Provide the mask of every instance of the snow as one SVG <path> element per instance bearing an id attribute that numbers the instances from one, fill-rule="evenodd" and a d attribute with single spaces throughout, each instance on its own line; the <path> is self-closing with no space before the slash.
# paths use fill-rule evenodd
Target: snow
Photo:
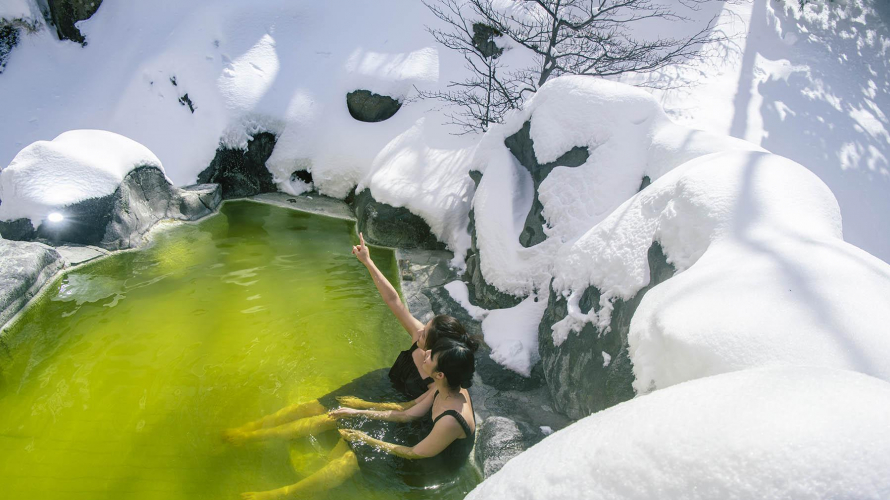
<path id="1" fill-rule="evenodd" d="M 32 17 L 31 3 L 27 0 L 4 0 L 0 5 L 0 19 L 5 19 L 10 20 L 15 19 L 28 18 Z"/>
<path id="2" fill-rule="evenodd" d="M 531 295 L 514 307 L 505 309 L 491 310 L 483 321 L 482 326 L 483 333 L 486 344 L 492 349 L 491 358 L 500 364 L 526 377 L 530 376 L 532 367 L 539 361 L 540 357 L 538 349 L 538 328 L 548 303 L 547 296 L 540 298 L 535 295 Z"/>
<path id="3" fill-rule="evenodd" d="M 701 379 L 672 387 L 616 406 L 587 417 L 545 439 L 511 461 L 467 496 L 468 500 L 495 498 L 514 499 L 649 499 L 653 498 L 720 499 L 883 499 L 890 496 L 890 404 L 890 384 L 864 375 L 840 370 L 805 367 L 750 370 Z"/>
<path id="4" fill-rule="evenodd" d="M 6 165 L 25 145 L 76 128 L 100 128 L 130 137 L 156 152 L 176 185 L 194 184 L 198 173 L 209 165 L 219 145 L 243 149 L 256 132 L 269 131 L 279 136 L 267 166 L 281 190 L 295 195 L 312 187 L 323 194 L 343 198 L 359 183 L 370 188 L 375 198 L 406 208 L 426 219 L 436 235 L 462 258 L 469 245 L 466 223 L 473 183 L 466 178 L 467 165 L 460 165 L 461 150 L 472 146 L 472 138 L 453 138 L 436 101 L 411 101 L 417 89 L 440 90 L 464 71 L 461 55 L 438 46 L 425 29 L 439 22 L 422 3 L 401 0 L 316 2 L 275 0 L 258 4 L 232 0 L 191 2 L 144 0 L 128 2 L 106 1 L 92 18 L 77 24 L 89 42 L 86 47 L 57 39 L 47 28 L 27 37 L 12 53 L 0 84 L 0 95 L 17 97 L 3 106 L 5 119 L 0 125 L 0 165 Z M 396 115 L 382 123 L 363 123 L 351 118 L 346 108 L 346 94 L 360 88 L 406 101 Z M 313 186 L 289 179 L 296 169 L 312 172 Z M 413 155 L 424 164 L 414 165 L 411 173 L 397 171 Z M 186 94 L 196 104 L 194 114 L 178 100 Z M 393 147 L 399 143 L 412 150 L 401 156 Z"/>
<path id="5" fill-rule="evenodd" d="M 0 220 L 30 219 L 33 226 L 38 227 L 51 213 L 59 211 L 64 207 L 88 199 L 113 194 L 125 176 L 136 167 L 152 166 L 164 171 L 161 162 L 152 152 L 142 145 L 121 135 L 101 130 L 72 130 L 62 134 L 51 141 L 38 141 L 23 149 L 6 168 L 0 170 Z"/>
<path id="6" fill-rule="evenodd" d="M 466 283 L 457 280 L 445 284 L 444 287 L 451 297 L 460 304 L 463 309 L 467 311 L 472 318 L 477 321 L 483 321 L 490 311 L 472 304 L 469 299 L 469 291 Z"/>
<path id="7" fill-rule="evenodd" d="M 552 277 L 551 270 L 558 248 L 577 238 L 601 221 L 637 191 L 644 175 L 654 179 L 689 159 L 719 151 L 760 149 L 746 142 L 690 129 L 671 122 L 651 95 L 642 90 L 618 83 L 584 77 L 562 77 L 547 82 L 522 110 L 501 127 L 495 127 L 482 139 L 472 165 L 484 173 L 473 202 L 481 267 L 486 280 L 502 291 L 520 296 L 545 288 Z M 523 248 L 517 240 L 533 197 L 531 177 L 504 146 L 504 139 L 519 130 L 530 117 L 535 153 L 539 163 L 551 162 L 575 146 L 587 146 L 590 153 L 587 162 L 576 168 L 556 167 L 540 185 L 539 196 L 548 225 L 545 229 L 548 239 L 532 248 Z"/>

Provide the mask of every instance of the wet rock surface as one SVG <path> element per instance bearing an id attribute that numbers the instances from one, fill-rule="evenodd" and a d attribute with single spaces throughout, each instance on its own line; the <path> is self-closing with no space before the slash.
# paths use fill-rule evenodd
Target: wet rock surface
<path id="1" fill-rule="evenodd" d="M 432 250 L 443 250 L 447 247 L 435 237 L 424 219 L 403 207 L 396 207 L 376 201 L 371 194 L 370 189 L 365 189 L 354 196 L 352 203 L 359 231 L 363 233 L 366 241 L 377 245 L 407 249 L 420 248 Z"/>
<path id="2" fill-rule="evenodd" d="M 63 267 L 64 263 L 59 253 L 52 248 L 41 243 L 12 241 L 0 239 L 0 325 L 5 325 L 41 288 L 59 270 Z"/>
<path id="3" fill-rule="evenodd" d="M 392 97 L 373 93 L 367 90 L 360 89 L 348 93 L 346 97 L 347 108 L 351 116 L 355 119 L 364 122 L 378 122 L 386 120 L 395 115 L 401 107 L 402 103 Z"/>
<path id="4" fill-rule="evenodd" d="M 214 183 L 220 185 L 223 199 L 239 198 L 253 196 L 258 194 L 277 191 L 272 175 L 265 166 L 266 162 L 271 155 L 277 140 L 276 135 L 266 132 L 262 132 L 254 135 L 248 143 L 247 150 L 220 147 L 210 165 L 198 175 L 198 183 Z"/>
<path id="5" fill-rule="evenodd" d="M 594 324 L 588 323 L 577 333 L 570 333 L 567 339 L 559 346 L 555 346 L 552 337 L 552 325 L 564 318 L 567 313 L 566 298 L 551 291 L 550 301 L 539 328 L 539 347 L 546 381 L 555 409 L 574 419 L 580 419 L 590 414 L 634 398 L 632 364 L 629 357 L 627 336 L 632 317 L 643 297 L 648 290 L 674 275 L 674 268 L 667 262 L 660 245 L 654 242 L 648 253 L 650 272 L 650 283 L 628 301 L 616 300 L 611 316 L 610 329 L 607 333 L 600 333 Z M 600 292 L 594 287 L 590 287 L 583 294 L 580 303 L 582 312 L 599 309 Z"/>

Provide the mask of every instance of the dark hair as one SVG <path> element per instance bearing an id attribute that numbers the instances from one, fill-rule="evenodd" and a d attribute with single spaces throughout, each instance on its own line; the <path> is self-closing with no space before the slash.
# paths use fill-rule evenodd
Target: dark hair
<path id="1" fill-rule="evenodd" d="M 439 339 L 444 338 L 448 338 L 465 342 L 468 338 L 468 334 L 462 324 L 455 318 L 446 314 L 441 314 L 434 317 L 431 322 L 424 341 L 424 348 L 429 349 L 436 344 Z"/>
<path id="2" fill-rule="evenodd" d="M 430 355 L 436 362 L 436 371 L 443 372 L 450 388 L 469 388 L 472 384 L 472 380 L 475 370 L 474 354 L 478 347 L 478 343 L 473 339 L 467 336 L 465 342 L 445 337 L 439 339 L 432 347 Z"/>

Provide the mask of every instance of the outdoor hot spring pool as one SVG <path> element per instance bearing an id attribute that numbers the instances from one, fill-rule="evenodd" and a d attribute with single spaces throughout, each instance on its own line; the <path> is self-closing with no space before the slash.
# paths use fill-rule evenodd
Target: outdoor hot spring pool
<path id="1" fill-rule="evenodd" d="M 349 253 L 356 240 L 354 223 L 246 201 L 225 203 L 218 214 L 196 224 L 177 225 L 155 232 L 153 245 L 143 250 L 121 253 L 77 269 L 61 278 L 4 334 L 0 348 L 0 488 L 7 499 L 236 499 L 242 491 L 262 491 L 294 483 L 323 460 L 325 442 L 312 438 L 287 443 L 273 441 L 232 446 L 220 440 L 221 431 L 273 412 L 286 405 L 315 399 L 372 370 L 388 367 L 411 341 L 380 299 L 366 269 Z M 444 488 L 410 488 L 397 478 L 372 478 L 361 474 L 318 498 L 462 498 L 474 485 L 476 476 L 466 470 L 459 481 Z M 373 259 L 390 281 L 397 281 L 396 263 L 391 250 L 371 249 Z"/>

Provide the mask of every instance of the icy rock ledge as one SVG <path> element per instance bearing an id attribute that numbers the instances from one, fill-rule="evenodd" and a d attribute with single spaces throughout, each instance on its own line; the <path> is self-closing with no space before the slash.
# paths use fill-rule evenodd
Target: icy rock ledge
<path id="1" fill-rule="evenodd" d="M 52 141 L 38 141 L 24 148 L 0 174 L 0 235 L 7 239 L 18 240 L 44 239 L 56 243 L 65 242 L 96 245 L 113 250 L 137 247 L 154 224 L 163 219 L 195 220 L 213 212 L 221 200 L 219 187 L 214 184 L 192 186 L 180 189 L 170 183 L 158 158 L 141 144 L 111 132 L 96 130 L 74 130 L 62 134 Z"/>

